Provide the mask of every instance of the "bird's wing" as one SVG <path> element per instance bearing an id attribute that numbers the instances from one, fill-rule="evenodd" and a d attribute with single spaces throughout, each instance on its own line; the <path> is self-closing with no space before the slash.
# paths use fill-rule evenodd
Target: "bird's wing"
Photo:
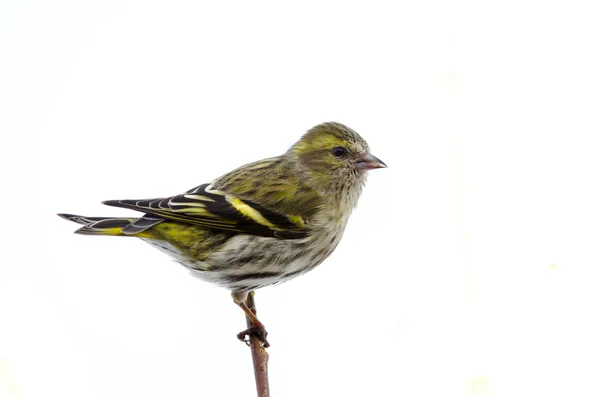
<path id="1" fill-rule="evenodd" d="M 299 216 L 309 221 L 321 207 L 323 203 L 322 196 L 309 184 L 307 175 L 297 169 L 295 164 L 285 157 L 281 156 L 266 159 L 245 165 L 222 176 L 213 182 L 214 187 L 220 190 L 229 192 L 244 200 L 252 201 L 279 213 Z"/>
<path id="2" fill-rule="evenodd" d="M 227 231 L 291 239 L 305 237 L 309 230 L 301 215 L 284 213 L 270 209 L 253 200 L 243 199 L 236 195 L 217 189 L 211 184 L 203 184 L 183 194 L 171 197 L 139 200 L 113 200 L 102 202 L 107 205 L 131 209 L 150 214 L 157 215 L 166 219 Z"/>

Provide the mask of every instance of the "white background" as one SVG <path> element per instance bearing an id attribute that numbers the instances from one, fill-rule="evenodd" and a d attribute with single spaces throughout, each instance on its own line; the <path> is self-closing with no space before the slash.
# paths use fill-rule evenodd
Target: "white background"
<path id="1" fill-rule="evenodd" d="M 286 284 L 257 292 L 258 313 L 269 329 L 271 387 L 273 396 L 600 396 L 599 287 L 600 243 L 600 142 L 599 13 L 595 1 L 424 1 L 392 2 L 285 2 L 4 1 L 0 14 L 0 160 L 2 209 L 0 281 L 0 396 L 253 396 L 254 387 L 249 350 L 234 338 L 244 326 L 244 317 L 225 291 L 200 282 L 167 257 L 138 240 L 72 235 L 77 226 L 56 217 L 57 211 L 88 215 L 126 215 L 128 211 L 100 206 L 104 199 L 155 197 L 180 193 L 244 163 L 284 152 L 306 130 L 322 121 L 337 120 L 359 131 L 389 168 L 373 172 L 339 249 L 316 271 Z"/>

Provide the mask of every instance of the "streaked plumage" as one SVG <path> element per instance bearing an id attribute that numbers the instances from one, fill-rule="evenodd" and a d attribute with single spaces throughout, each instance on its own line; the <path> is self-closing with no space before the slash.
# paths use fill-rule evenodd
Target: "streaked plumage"
<path id="1" fill-rule="evenodd" d="M 354 131 L 338 123 L 324 123 L 311 129 L 283 155 L 258 161 L 238 168 L 213 181 L 172 197 L 140 200 L 105 200 L 106 205 L 127 208 L 145 213 L 141 218 L 103 218 L 61 214 L 64 218 L 85 225 L 75 232 L 80 234 L 134 236 L 140 238 L 172 256 L 200 278 L 223 286 L 231 290 L 237 303 L 244 300 L 249 291 L 288 280 L 314 268 L 330 255 L 340 241 L 350 213 L 357 203 L 369 169 L 385 167 L 385 164 L 369 153 L 367 143 Z"/>

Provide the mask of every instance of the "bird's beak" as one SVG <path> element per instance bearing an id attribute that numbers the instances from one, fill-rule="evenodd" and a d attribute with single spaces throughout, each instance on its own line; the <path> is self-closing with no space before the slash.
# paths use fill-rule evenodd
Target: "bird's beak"
<path id="1" fill-rule="evenodd" d="M 374 156 L 368 152 L 361 155 L 356 163 L 356 167 L 362 171 L 368 171 L 373 169 L 382 168 L 387 168 L 387 165 L 381 160 Z"/>

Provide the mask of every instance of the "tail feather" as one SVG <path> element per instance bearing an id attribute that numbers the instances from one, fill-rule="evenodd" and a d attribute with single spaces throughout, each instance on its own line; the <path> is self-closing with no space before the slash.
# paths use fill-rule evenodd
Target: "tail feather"
<path id="1" fill-rule="evenodd" d="M 88 225 L 95 222 L 107 219 L 110 219 L 107 217 L 88 217 L 77 215 L 63 213 L 59 213 L 58 216 L 62 217 L 62 218 L 73 222 L 84 225 Z"/>
<path id="2" fill-rule="evenodd" d="M 85 225 L 75 231 L 76 234 L 93 235 L 109 235 L 113 236 L 126 235 L 136 235 L 141 238 L 140 233 L 157 224 L 165 220 L 156 218 L 152 219 L 142 218 L 125 218 L 103 217 L 91 217 L 69 214 L 57 214 L 61 217 L 70 221 L 83 225 Z"/>

